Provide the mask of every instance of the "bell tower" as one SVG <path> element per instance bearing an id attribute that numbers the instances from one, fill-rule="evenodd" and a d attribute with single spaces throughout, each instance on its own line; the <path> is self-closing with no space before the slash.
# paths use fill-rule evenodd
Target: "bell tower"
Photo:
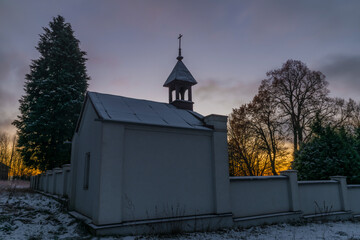
<path id="1" fill-rule="evenodd" d="M 179 42 L 179 54 L 177 58 L 178 61 L 163 86 L 169 88 L 169 103 L 180 109 L 193 110 L 192 91 L 191 87 L 197 83 L 193 76 L 182 61 L 183 58 L 181 54 L 181 40 L 182 36 L 180 33 L 178 38 Z M 174 91 L 175 95 L 173 96 Z"/>

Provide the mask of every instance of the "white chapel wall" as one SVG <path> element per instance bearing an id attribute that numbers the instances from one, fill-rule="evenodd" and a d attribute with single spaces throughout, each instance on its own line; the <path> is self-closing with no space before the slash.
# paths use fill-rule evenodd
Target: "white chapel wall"
<path id="1" fill-rule="evenodd" d="M 93 219 L 96 224 L 106 224 L 120 222 L 122 221 L 122 215 L 121 208 L 122 204 L 121 200 L 122 192 L 123 168 L 124 140 L 124 125 L 118 123 L 104 122 L 103 121 L 102 126 L 101 143 L 102 147 L 101 156 L 101 160 L 96 170 L 99 174 L 98 187 L 99 192 L 94 201 L 93 209 L 94 213 Z M 137 150 L 141 152 L 141 149 Z"/>
<path id="2" fill-rule="evenodd" d="M 211 131 L 199 131 L 169 128 L 130 126 L 125 130 L 125 139 L 124 164 L 123 169 L 127 169 L 123 173 L 123 197 L 122 202 L 123 220 L 156 218 L 182 216 L 200 214 L 208 214 L 214 212 L 214 190 L 213 175 L 211 163 L 212 159 Z"/>
<path id="3" fill-rule="evenodd" d="M 93 217 L 93 207 L 92 205 L 98 193 L 99 171 L 98 173 L 101 151 L 101 141 L 102 129 L 100 121 L 96 121 L 97 117 L 96 112 L 88 100 L 84 110 L 81 124 L 78 132 L 73 140 L 73 146 L 75 145 L 76 151 L 74 154 L 72 161 L 72 175 L 74 183 L 72 187 L 76 190 L 71 192 L 74 194 L 74 208 L 79 212 L 89 217 Z M 90 152 L 90 168 L 88 189 L 84 189 L 85 158 L 86 153 Z"/>

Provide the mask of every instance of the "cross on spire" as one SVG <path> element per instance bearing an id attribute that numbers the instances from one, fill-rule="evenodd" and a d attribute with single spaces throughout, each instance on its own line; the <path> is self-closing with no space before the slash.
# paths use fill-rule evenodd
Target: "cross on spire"
<path id="1" fill-rule="evenodd" d="M 180 33 L 178 37 L 179 43 L 179 54 L 177 58 L 177 60 L 181 61 L 183 58 L 181 54 L 181 39 L 183 35 L 181 34 Z"/>

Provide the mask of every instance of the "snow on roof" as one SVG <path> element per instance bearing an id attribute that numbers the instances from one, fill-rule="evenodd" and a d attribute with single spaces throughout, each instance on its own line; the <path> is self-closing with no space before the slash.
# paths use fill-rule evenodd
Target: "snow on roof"
<path id="1" fill-rule="evenodd" d="M 209 130 L 210 128 L 206 127 L 203 121 L 204 116 L 189 110 L 179 109 L 170 104 L 151 101 L 131 98 L 94 92 L 88 92 L 88 97 L 91 101 L 100 119 L 107 121 L 112 121 L 130 123 L 136 123 L 141 124 L 162 126 L 194 129 Z"/>
<path id="2" fill-rule="evenodd" d="M 180 60 L 179 60 L 170 74 L 163 86 L 166 87 L 172 82 L 176 80 L 181 81 L 183 81 L 191 83 L 191 85 L 193 85 L 197 84 L 196 80 L 194 78 L 183 62 Z"/>

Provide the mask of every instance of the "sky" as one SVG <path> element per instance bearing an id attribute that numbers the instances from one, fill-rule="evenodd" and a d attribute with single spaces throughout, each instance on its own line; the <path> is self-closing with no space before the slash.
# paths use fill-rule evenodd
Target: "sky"
<path id="1" fill-rule="evenodd" d="M 302 60 L 311 70 L 322 71 L 326 76 L 332 96 L 360 101 L 360 1 L 342 0 L 255 0 L 251 1 L 231 0 L 222 1 L 216 0 L 84 0 L 0 0 L 0 132 L 15 134 L 15 128 L 10 124 L 19 114 L 19 100 L 24 93 L 25 74 L 29 73 L 29 67 L 31 60 L 39 58 L 39 54 L 35 48 L 43 31 L 54 16 L 61 15 L 72 25 L 76 38 L 80 40 L 80 48 L 87 53 L 87 70 L 90 77 L 89 90 L 98 92 L 163 102 L 168 102 L 168 91 L 163 85 L 177 61 L 178 45 L 177 35 L 183 34 L 182 43 L 183 61 L 199 84 L 193 87 L 194 110 L 204 115 L 213 114 L 229 115 L 233 109 L 252 100 L 261 81 L 266 78 L 266 72 L 280 67 L 289 59 Z"/>

